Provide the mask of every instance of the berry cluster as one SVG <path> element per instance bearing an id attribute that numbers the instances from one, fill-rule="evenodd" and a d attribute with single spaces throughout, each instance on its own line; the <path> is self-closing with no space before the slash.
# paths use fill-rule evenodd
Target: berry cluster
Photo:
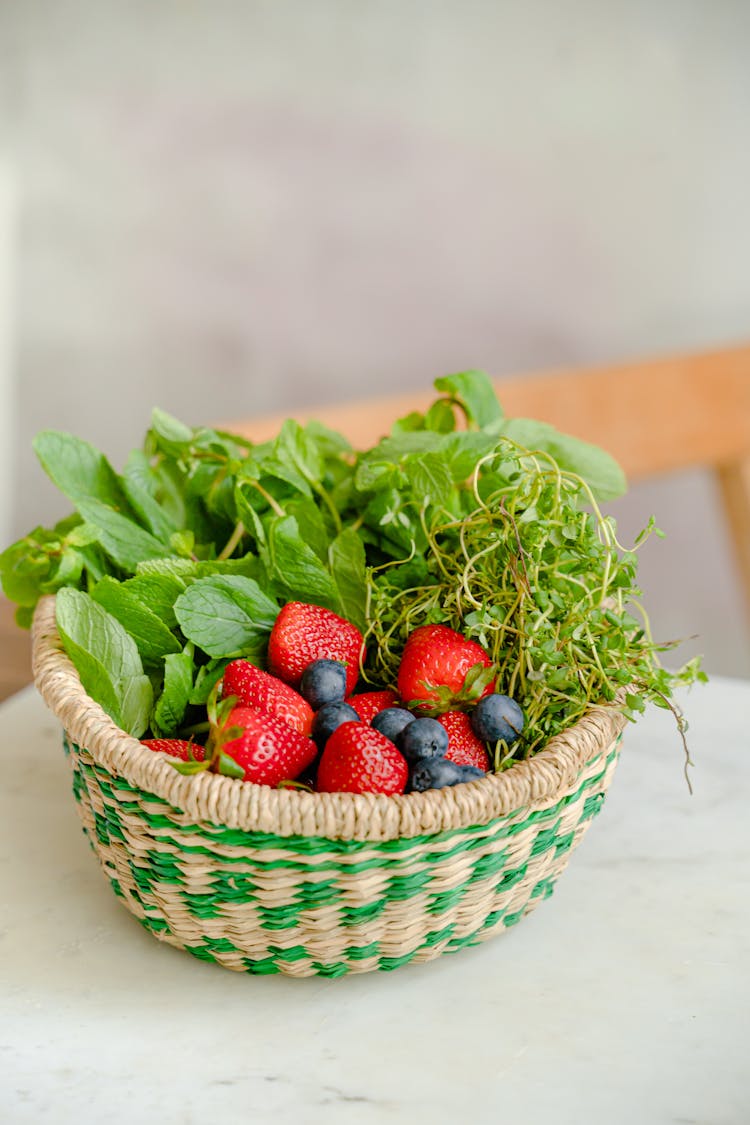
<path id="1" fill-rule="evenodd" d="M 292 780 L 321 792 L 379 793 L 389 795 L 443 788 L 482 777 L 491 768 L 487 745 L 502 740 L 509 746 L 519 738 L 525 721 L 520 706 L 509 697 L 495 692 L 493 664 L 482 647 L 444 626 L 421 626 L 407 639 L 398 673 L 397 690 L 354 692 L 365 653 L 363 637 L 351 623 L 322 607 L 292 601 L 282 609 L 269 638 L 267 672 L 243 659 L 233 660 L 224 671 L 220 702 L 211 705 L 211 732 L 206 746 L 178 740 L 147 740 L 143 744 L 177 759 L 183 773 L 210 769 L 271 787 Z"/>

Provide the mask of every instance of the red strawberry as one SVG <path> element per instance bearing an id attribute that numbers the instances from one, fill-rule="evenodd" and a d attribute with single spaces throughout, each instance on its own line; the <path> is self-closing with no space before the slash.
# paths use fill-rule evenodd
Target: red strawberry
<path id="1" fill-rule="evenodd" d="M 154 751 L 163 753 L 187 762 L 192 761 L 204 762 L 204 748 L 199 744 L 183 740 L 160 738 L 141 740 L 143 745 Z"/>
<path id="2" fill-rule="evenodd" d="M 316 659 L 324 658 L 339 661 L 347 665 L 346 693 L 352 693 L 359 675 L 359 665 L 365 654 L 363 637 L 356 627 L 330 610 L 317 606 L 291 601 L 280 611 L 270 635 L 268 649 L 268 667 L 271 672 L 292 686 L 297 687 L 305 668 Z"/>
<path id="3" fill-rule="evenodd" d="M 484 743 L 477 737 L 472 728 L 469 716 L 463 712 L 451 711 L 438 716 L 437 721 L 447 730 L 449 737 L 449 745 L 444 757 L 458 765 L 471 765 L 479 768 L 486 772 L 490 769 L 490 762 L 487 750 Z"/>
<path id="4" fill-rule="evenodd" d="M 263 711 L 280 719 L 303 735 L 310 735 L 314 714 L 309 704 L 295 690 L 278 678 L 263 671 L 244 659 L 236 659 L 226 666 L 223 677 L 222 695 L 225 699 L 233 694 L 241 705 Z"/>
<path id="5" fill-rule="evenodd" d="M 390 740 L 376 730 L 363 723 L 353 722 L 344 723 L 336 729 L 327 742 L 318 767 L 317 788 L 319 792 L 377 793 L 389 795 L 404 793 L 408 778 L 408 767 L 406 761 Z"/>
<path id="6" fill-rule="evenodd" d="M 282 780 L 294 780 L 314 761 L 318 749 L 313 741 L 297 732 L 281 719 L 256 709 L 236 705 L 231 711 L 221 729 L 227 731 L 234 727 L 242 728 L 242 734 L 223 742 L 220 748 L 244 770 L 244 780 L 276 787 Z"/>
<path id="7" fill-rule="evenodd" d="M 492 661 L 483 648 L 476 642 L 466 638 L 444 625 L 427 625 L 416 628 L 407 639 L 398 674 L 398 692 L 408 707 L 415 701 L 429 701 L 438 704 L 444 709 L 454 703 L 480 697 L 492 692 L 495 679 L 482 669 L 492 669 Z M 481 677 L 473 686 L 465 683 L 467 674 L 478 665 Z"/>
<path id="8" fill-rule="evenodd" d="M 369 724 L 376 714 L 385 709 L 398 705 L 398 697 L 395 692 L 387 690 L 361 693 L 349 696 L 345 702 L 353 707 L 363 722 Z"/>

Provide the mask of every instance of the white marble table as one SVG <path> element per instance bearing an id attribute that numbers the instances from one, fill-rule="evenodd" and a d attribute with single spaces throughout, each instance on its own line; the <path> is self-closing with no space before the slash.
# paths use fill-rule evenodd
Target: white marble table
<path id="1" fill-rule="evenodd" d="M 195 960 L 154 940 L 118 905 L 80 831 L 55 722 L 31 689 L 2 704 L 2 780 L 0 800 L 0 1122 L 15 1123 L 242 1123 L 288 1125 L 387 1122 L 638 1125 L 744 1125 L 750 1121 L 750 683 L 718 679 L 683 700 L 691 722 L 695 796 L 689 797 L 682 775 L 681 748 L 669 715 L 655 710 L 627 732 L 623 755 L 608 801 L 548 903 L 501 938 L 425 965 L 337 980 L 245 977 Z"/>

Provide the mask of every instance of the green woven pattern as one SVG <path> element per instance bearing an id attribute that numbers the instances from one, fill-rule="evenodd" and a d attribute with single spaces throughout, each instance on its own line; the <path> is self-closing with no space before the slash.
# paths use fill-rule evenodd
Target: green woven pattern
<path id="1" fill-rule="evenodd" d="M 145 927 L 162 940 L 186 949 L 197 957 L 250 973 L 338 976 L 350 971 L 387 970 L 473 945 L 516 923 L 549 895 L 570 854 L 600 808 L 618 756 L 619 740 L 590 761 L 572 786 L 550 805 L 519 810 L 485 825 L 384 842 L 332 840 L 320 837 L 286 837 L 187 822 L 185 815 L 161 799 L 141 791 L 97 765 L 87 751 L 66 743 L 73 769 L 73 787 L 85 831 L 116 894 Z"/>

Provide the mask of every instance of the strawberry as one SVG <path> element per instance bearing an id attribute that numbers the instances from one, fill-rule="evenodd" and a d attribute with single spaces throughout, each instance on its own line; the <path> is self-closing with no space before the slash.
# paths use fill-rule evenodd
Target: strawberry
<path id="1" fill-rule="evenodd" d="M 456 705 L 480 698 L 493 690 L 492 660 L 479 644 L 442 625 L 427 625 L 416 628 L 408 637 L 401 660 L 398 676 L 398 692 L 408 708 L 416 706 L 422 711 L 445 711 Z"/>
<path id="2" fill-rule="evenodd" d="M 160 752 L 187 762 L 192 761 L 203 762 L 205 756 L 204 747 L 193 742 L 183 740 L 162 738 L 141 740 L 143 745 L 156 752 Z"/>
<path id="3" fill-rule="evenodd" d="M 218 739 L 216 747 L 244 771 L 243 780 L 275 787 L 283 780 L 294 780 L 315 760 L 317 748 L 314 742 L 293 729 L 281 719 L 256 709 L 238 705 L 231 710 L 225 722 L 217 731 Z"/>
<path id="4" fill-rule="evenodd" d="M 451 711 L 438 716 L 437 721 L 447 730 L 449 737 L 449 745 L 444 757 L 457 764 L 475 766 L 486 772 L 491 768 L 488 753 L 484 743 L 479 739 L 473 731 L 469 716 L 463 712 Z"/>
<path id="5" fill-rule="evenodd" d="M 263 671 L 243 658 L 231 662 L 224 670 L 222 692 L 223 697 L 235 696 L 241 705 L 259 710 L 278 718 L 303 735 L 310 735 L 314 714 L 309 704 L 295 690 L 278 678 Z"/>
<path id="6" fill-rule="evenodd" d="M 394 691 L 379 691 L 367 692 L 351 695 L 346 699 L 346 703 L 353 707 L 363 722 L 369 724 L 376 714 L 398 704 L 398 697 Z"/>
<path id="7" fill-rule="evenodd" d="M 335 730 L 327 742 L 318 767 L 317 788 L 319 792 L 377 793 L 391 795 L 404 793 L 408 778 L 408 767 L 406 761 L 390 740 L 373 728 L 364 723 L 351 721 L 344 723 Z"/>
<path id="8" fill-rule="evenodd" d="M 296 688 L 306 667 L 314 661 L 323 658 L 343 662 L 347 667 L 346 692 L 352 693 L 359 675 L 359 665 L 365 654 L 363 636 L 356 627 L 330 610 L 317 606 L 291 601 L 282 608 L 273 627 L 268 643 L 268 667 L 270 672 Z"/>

